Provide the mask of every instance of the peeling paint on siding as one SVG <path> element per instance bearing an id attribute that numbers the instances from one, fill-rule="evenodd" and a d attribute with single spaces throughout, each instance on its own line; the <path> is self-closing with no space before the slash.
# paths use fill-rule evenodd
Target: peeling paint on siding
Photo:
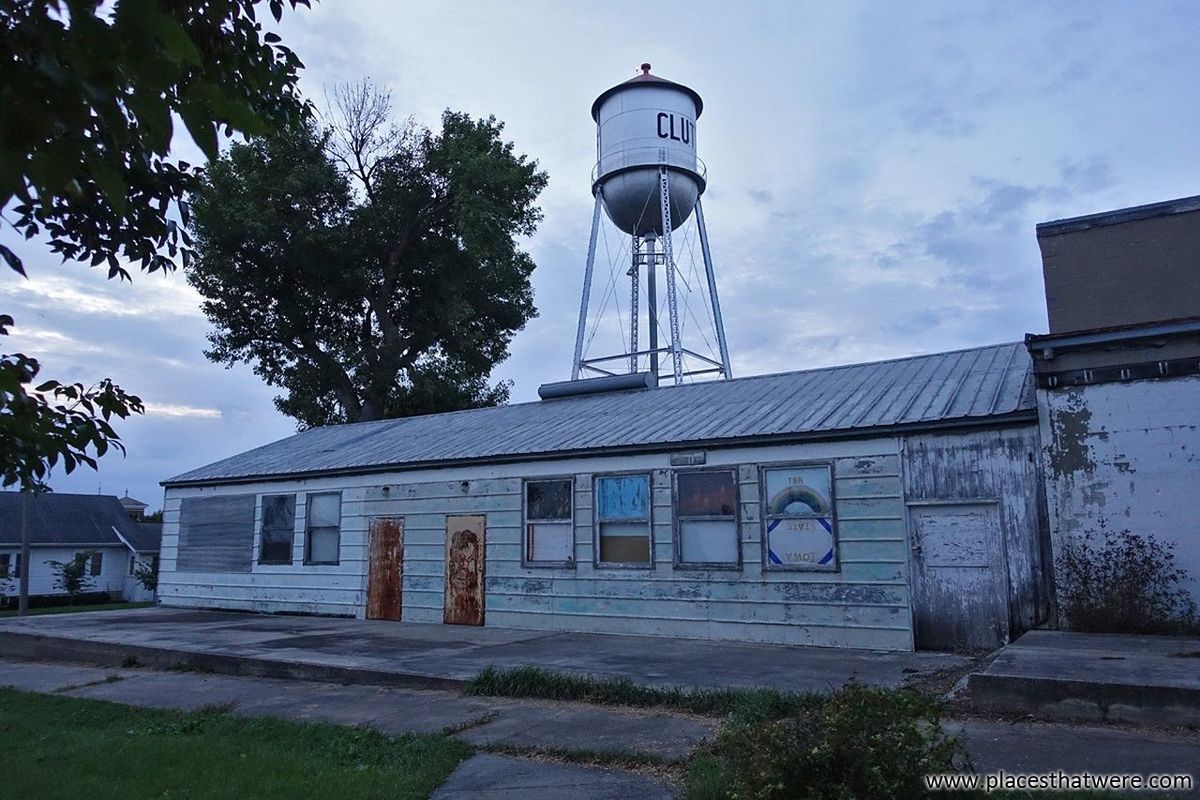
<path id="1" fill-rule="evenodd" d="M 1050 550 L 1039 466 L 1040 434 L 1035 426 L 1021 426 L 992 431 L 934 434 L 908 437 L 905 442 L 905 494 L 908 502 L 997 500 L 999 522 L 1004 539 L 1002 551 L 1006 559 L 1010 632 L 1014 636 L 1046 620 L 1051 612 Z"/>
<path id="2" fill-rule="evenodd" d="M 1087 441 L 1090 428 L 1091 412 L 1085 404 L 1080 389 L 1072 388 L 1063 393 L 1063 401 L 1052 408 L 1049 419 L 1053 438 L 1053 446 L 1048 449 L 1048 467 L 1057 479 L 1076 472 L 1090 472 L 1093 466 Z"/>
<path id="3" fill-rule="evenodd" d="M 1192 596 L 1200 602 L 1200 537 L 1196 521 L 1200 518 L 1200 492 L 1196 491 L 1198 470 L 1195 454 L 1200 447 L 1200 376 L 1097 384 L 1059 389 L 1039 389 L 1037 394 L 1048 468 L 1045 480 L 1053 553 L 1060 554 L 1075 538 L 1090 531 L 1127 530 L 1174 544 L 1177 564 L 1189 573 Z"/>

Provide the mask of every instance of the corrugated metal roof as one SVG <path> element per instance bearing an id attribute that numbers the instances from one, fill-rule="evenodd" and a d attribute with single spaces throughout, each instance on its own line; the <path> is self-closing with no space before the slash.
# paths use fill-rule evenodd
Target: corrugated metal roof
<path id="1" fill-rule="evenodd" d="M 118 499 L 112 496 L 72 494 L 51 492 L 38 495 L 32 502 L 30 524 L 30 542 L 35 545 L 122 545 L 114 527 L 131 543 L 140 538 L 135 525 Z M 17 492 L 0 492 L 0 546 L 20 545 L 23 509 L 22 495 Z"/>
<path id="2" fill-rule="evenodd" d="M 631 450 L 776 438 L 826 438 L 833 435 L 866 435 L 896 426 L 945 424 L 1029 412 L 1035 408 L 1031 360 L 1023 343 L 1010 343 L 959 351 L 862 364 L 617 393 L 573 397 L 482 409 L 313 429 L 171 478 L 164 485 L 331 472 L 364 471 L 472 461 L 512 460 L 591 451 Z"/>

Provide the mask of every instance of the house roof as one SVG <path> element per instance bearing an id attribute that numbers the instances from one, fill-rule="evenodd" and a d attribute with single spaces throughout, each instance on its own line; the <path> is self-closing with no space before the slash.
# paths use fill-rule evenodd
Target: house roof
<path id="1" fill-rule="evenodd" d="M 124 546 L 117 532 L 132 544 L 138 536 L 133 522 L 117 497 L 51 492 L 37 495 L 32 501 L 30 524 L 30 543 L 36 545 L 103 545 Z M 23 495 L 17 492 L 0 492 L 0 545 L 20 544 L 23 519 Z"/>
<path id="2" fill-rule="evenodd" d="M 127 539 L 137 553 L 159 553 L 162 531 L 162 523 L 135 522 L 132 526 L 132 536 L 126 534 Z"/>
<path id="3" fill-rule="evenodd" d="M 873 435 L 899 427 L 922 428 L 984 423 L 1002 418 L 1032 418 L 1035 413 L 1031 358 L 1021 342 L 869 363 L 624 392 L 580 396 L 440 414 L 316 428 L 176 476 L 162 483 L 167 486 L 321 474 L 374 472 L 474 462 L 518 461 L 578 454 L 654 450 Z"/>

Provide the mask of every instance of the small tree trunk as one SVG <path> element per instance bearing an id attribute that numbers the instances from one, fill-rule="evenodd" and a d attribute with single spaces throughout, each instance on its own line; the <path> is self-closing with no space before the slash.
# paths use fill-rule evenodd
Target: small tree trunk
<path id="1" fill-rule="evenodd" d="M 18 616 L 24 616 L 28 613 L 30 561 L 30 531 L 32 508 L 34 493 L 28 491 L 23 493 L 22 502 L 22 518 L 18 607 Z"/>

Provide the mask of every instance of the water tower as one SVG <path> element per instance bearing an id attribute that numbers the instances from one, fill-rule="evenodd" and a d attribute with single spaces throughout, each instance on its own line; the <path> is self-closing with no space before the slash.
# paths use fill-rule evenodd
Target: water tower
<path id="1" fill-rule="evenodd" d="M 702 98 L 690 88 L 654 75 L 649 64 L 642 64 L 640 74 L 601 93 L 591 108 L 597 127 L 597 161 L 591 181 L 595 200 L 575 347 L 572 381 L 584 376 L 637 375 L 643 362 L 649 369 L 648 381 L 656 384 L 660 371 L 660 356 L 667 357 L 674 383 L 681 384 L 685 378 L 706 375 L 732 376 L 701 201 L 706 185 L 706 169 L 697 155 L 697 120 L 703 110 Z M 630 279 L 629 328 L 622 353 L 585 356 L 585 342 L 602 210 L 614 226 L 628 238 L 628 260 L 620 265 Z M 707 356 L 681 342 L 682 323 L 677 282 L 678 268 L 672 234 L 694 215 L 706 280 L 705 326 L 715 334 L 716 345 Z M 658 282 L 660 268 L 666 284 L 669 344 L 660 347 Z M 639 334 L 643 276 L 645 281 L 646 318 L 649 344 L 641 350 Z"/>

